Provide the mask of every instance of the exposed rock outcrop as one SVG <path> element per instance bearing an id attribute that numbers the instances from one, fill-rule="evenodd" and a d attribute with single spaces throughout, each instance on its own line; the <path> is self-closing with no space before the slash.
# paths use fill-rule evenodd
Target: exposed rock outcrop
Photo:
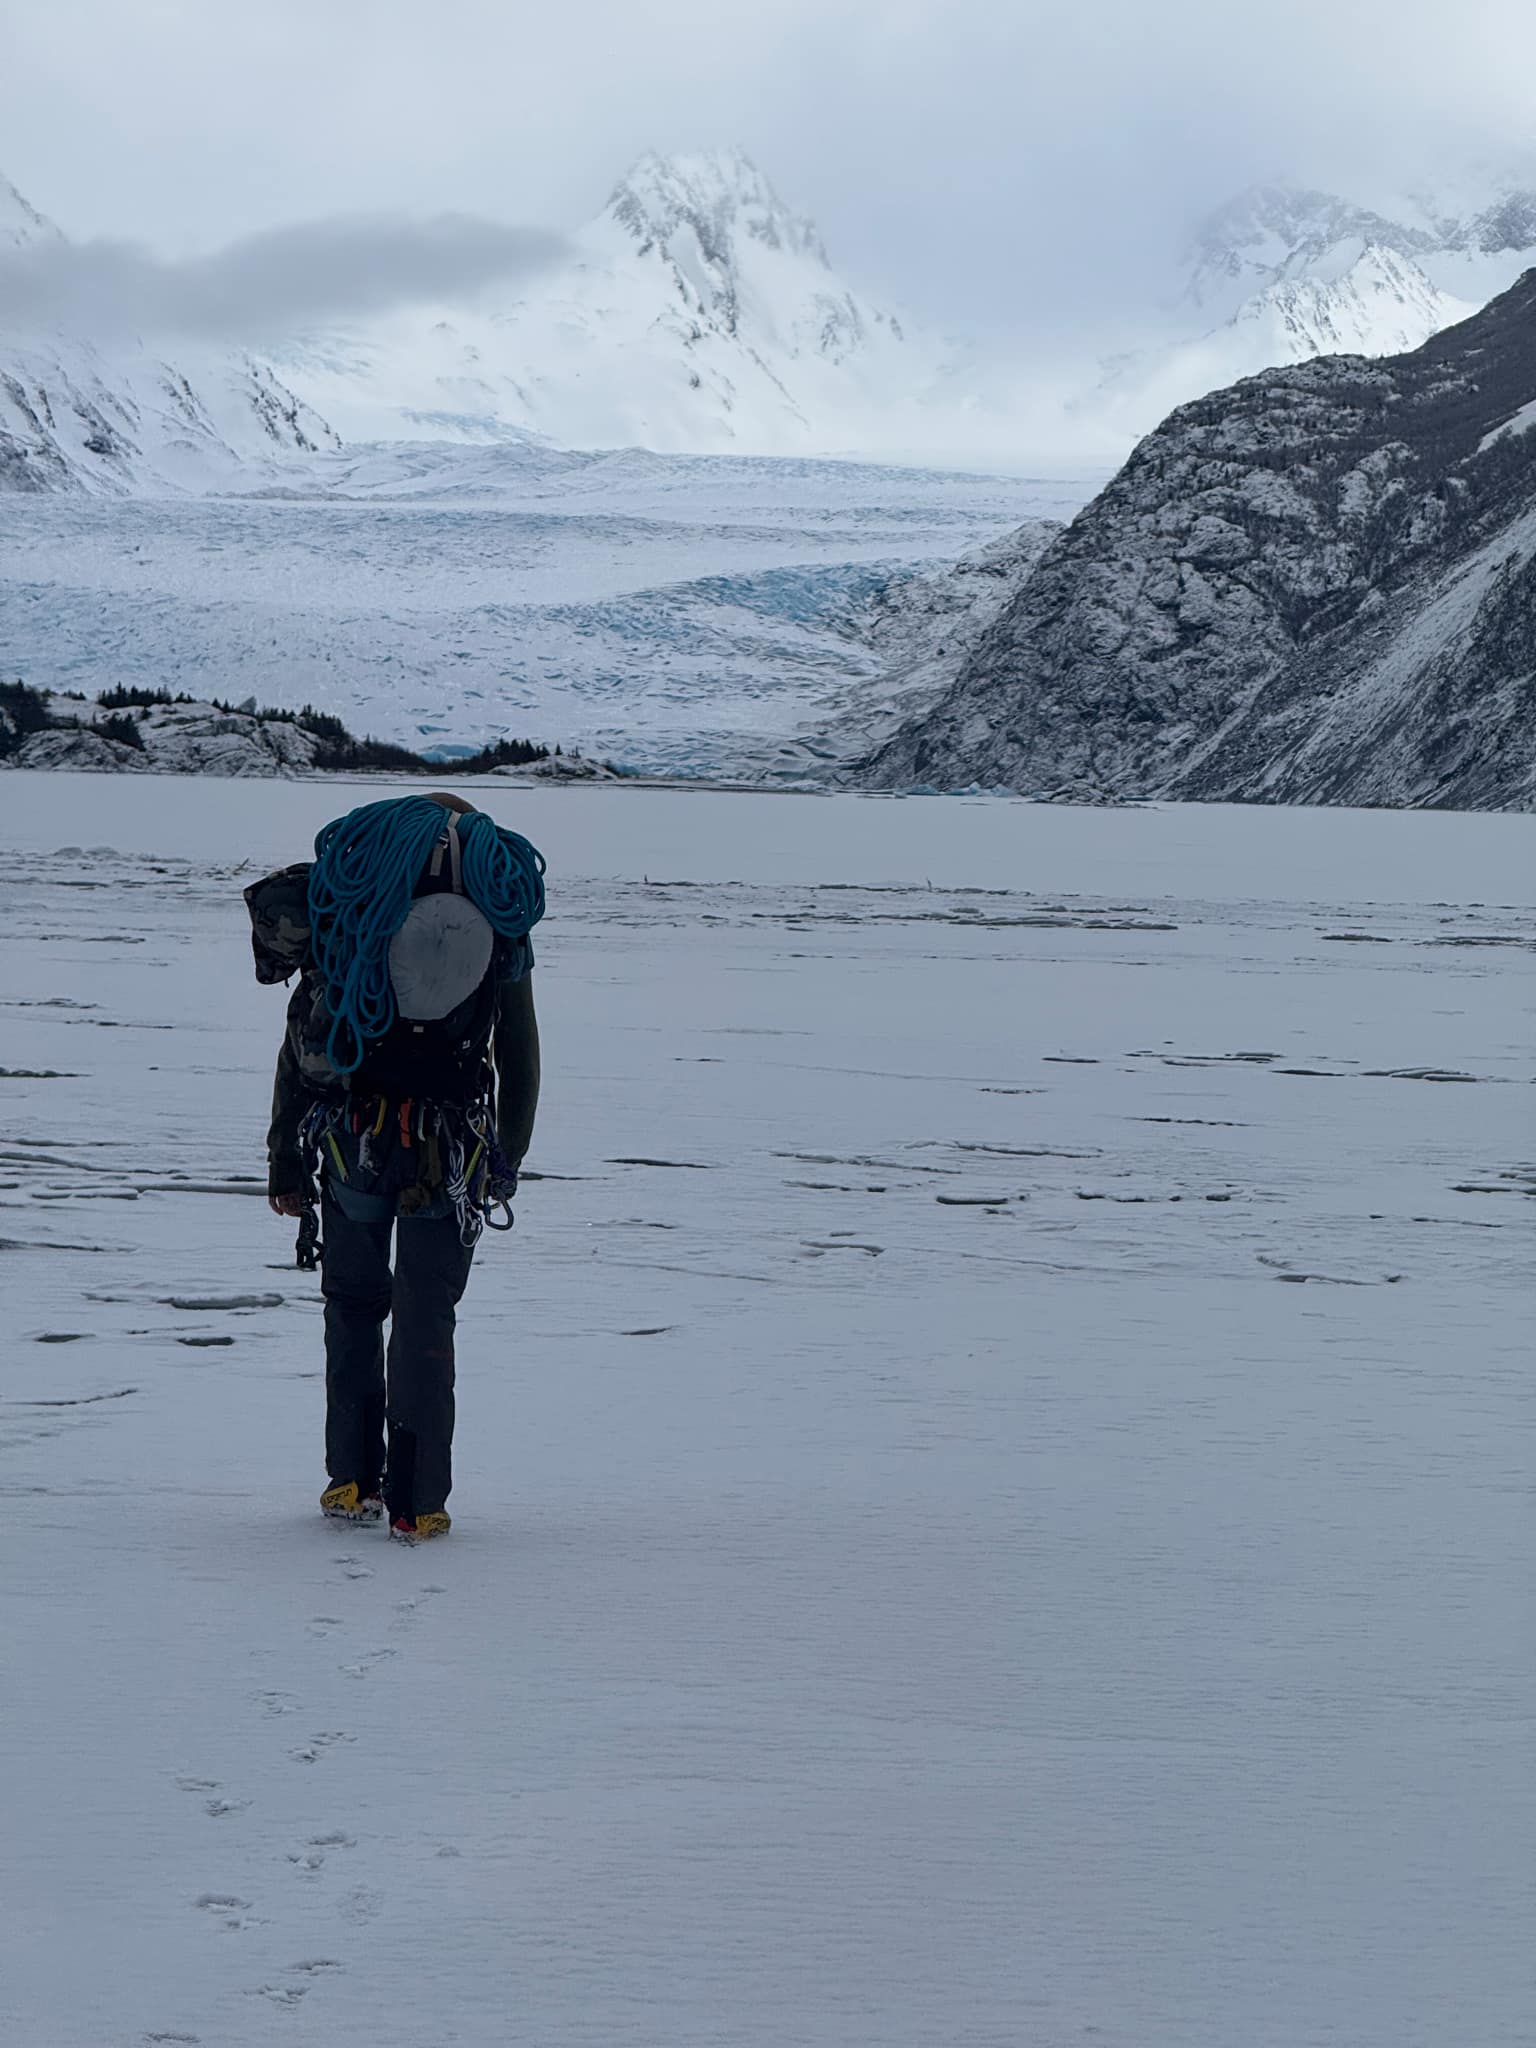
<path id="1" fill-rule="evenodd" d="M 1536 270 L 1471 319 L 1398 358 L 1331 357 L 1261 375 L 1175 411 L 1047 551 L 941 699 L 861 765 L 867 787 L 1005 785 L 1029 793 L 1078 781 L 1124 796 L 1493 808 L 1531 807 L 1536 792 Z"/>

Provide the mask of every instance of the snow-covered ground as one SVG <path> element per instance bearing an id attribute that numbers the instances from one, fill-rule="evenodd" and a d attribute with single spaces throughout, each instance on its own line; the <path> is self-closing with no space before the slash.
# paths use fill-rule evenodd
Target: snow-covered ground
<path id="1" fill-rule="evenodd" d="M 32 2048 L 248 2047 L 372 2036 L 410 2042 L 923 2048 L 1440 2048 L 1528 2041 L 1533 1853 L 1528 1209 L 1533 1169 L 1530 825 L 1511 817 L 749 797 L 625 790 L 497 793 L 501 814 L 547 850 L 552 908 L 538 940 L 547 1091 L 515 1237 L 484 1249 L 462 1315 L 457 1521 L 448 1543 L 411 1553 L 319 1520 L 321 1361 L 317 1292 L 261 1198 L 261 1136 L 283 998 L 251 980 L 239 886 L 356 798 L 348 787 L 11 775 L 0 800 L 9 915 L 0 971 L 0 1246 L 5 1338 L 0 2038 Z"/>
<path id="2" fill-rule="evenodd" d="M 89 692 L 121 682 L 335 712 L 354 730 L 424 748 L 527 736 L 575 745 L 651 772 L 734 774 L 773 767 L 782 745 L 804 726 L 822 727 L 863 691 L 878 692 L 882 660 L 854 631 L 853 612 L 902 564 L 948 561 L 1035 516 L 1070 517 L 1095 486 L 832 463 L 664 457 L 631 451 L 591 457 L 518 445 L 490 449 L 374 448 L 316 462 L 314 498 L 175 502 L 0 496 L 0 661 L 35 686 Z"/>

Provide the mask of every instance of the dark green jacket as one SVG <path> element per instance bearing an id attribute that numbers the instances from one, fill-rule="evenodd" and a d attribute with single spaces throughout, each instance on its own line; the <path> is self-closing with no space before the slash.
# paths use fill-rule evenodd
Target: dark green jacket
<path id="1" fill-rule="evenodd" d="M 325 1031 L 317 1028 L 317 1015 L 326 1005 L 321 977 L 311 971 L 303 974 L 289 1002 L 284 1040 L 278 1057 L 268 1141 L 270 1195 L 275 1196 L 308 1191 L 298 1135 L 304 1116 L 316 1100 L 336 1097 L 345 1091 L 331 1066 L 308 1049 L 324 1042 Z M 510 1166 L 519 1167 L 526 1154 L 534 1126 L 540 1086 L 540 1051 L 531 973 L 523 972 L 498 983 L 491 1046 L 495 1075 L 495 1112 L 498 1143 Z"/>

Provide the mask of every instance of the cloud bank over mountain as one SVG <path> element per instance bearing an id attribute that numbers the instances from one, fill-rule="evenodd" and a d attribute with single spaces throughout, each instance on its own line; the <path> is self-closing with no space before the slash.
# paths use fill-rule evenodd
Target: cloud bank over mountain
<path id="1" fill-rule="evenodd" d="M 1523 1 L 1297 0 L 1280 10 L 1233 7 L 1228 0 L 1094 0 L 760 0 L 746 16 L 696 0 L 569 0 L 561 8 L 494 10 L 479 0 L 444 0 L 426 17 L 412 0 L 268 0 L 259 21 L 193 0 L 126 10 L 114 0 L 61 0 L 57 6 L 7 9 L 0 25 L 0 128 L 9 175 L 50 202 L 81 236 L 139 240 L 183 254 L 299 220 L 365 213 L 462 214 L 562 228 L 597 212 L 616 170 L 648 147 L 701 149 L 738 143 L 809 202 L 838 257 L 874 296 L 906 304 L 940 327 L 958 316 L 1035 338 L 1065 338 L 1154 287 L 1184 231 L 1215 197 L 1278 174 L 1344 191 L 1530 145 L 1528 81 L 1536 70 L 1536 15 Z"/>
<path id="2" fill-rule="evenodd" d="M 150 332 L 259 342 L 320 320 L 381 314 L 412 303 L 473 295 L 530 277 L 566 253 L 564 240 L 546 231 L 500 225 L 468 216 L 446 215 L 422 221 L 384 216 L 320 220 L 250 235 L 205 256 L 170 261 L 137 244 L 100 240 L 76 244 L 49 232 L 0 247 L 0 303 L 7 328 L 66 328 L 98 334 Z"/>

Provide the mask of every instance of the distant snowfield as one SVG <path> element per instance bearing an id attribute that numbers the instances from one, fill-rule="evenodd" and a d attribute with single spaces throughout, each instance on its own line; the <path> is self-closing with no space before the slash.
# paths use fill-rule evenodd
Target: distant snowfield
<path id="1" fill-rule="evenodd" d="M 895 566 L 953 558 L 1035 516 L 1070 517 L 1095 486 L 824 462 L 660 457 L 636 451 L 590 457 L 517 445 L 494 449 L 376 448 L 316 461 L 312 498 L 170 502 L 0 496 L 0 638 L 7 670 L 38 686 L 94 692 L 119 681 L 296 707 L 310 700 L 359 730 L 418 746 L 477 746 L 505 734 L 579 745 L 645 771 L 720 775 L 763 770 L 802 727 L 822 724 L 879 683 L 879 662 L 852 630 L 852 611 Z"/>
<path id="2" fill-rule="evenodd" d="M 262 1199 L 262 1135 L 283 997 L 251 980 L 239 886 L 359 796 L 356 787 L 11 775 L 0 808 L 10 907 L 0 970 L 0 1258 L 6 1329 L 0 1476 L 8 1504 L 0 1682 L 8 1787 L 0 1850 L 0 2035 L 42 2048 L 252 2048 L 380 2031 L 405 2042 L 860 2048 L 1096 2042 L 1107 2048 L 1424 2048 L 1527 2040 L 1532 1858 L 1528 1215 L 1533 1179 L 1530 828 L 1522 818 L 728 796 L 624 790 L 494 792 L 495 809 L 550 854 L 550 912 L 537 943 L 547 1091 L 514 1238 L 484 1248 L 463 1310 L 455 1533 L 415 1553 L 322 1523 L 318 1293 Z"/>

